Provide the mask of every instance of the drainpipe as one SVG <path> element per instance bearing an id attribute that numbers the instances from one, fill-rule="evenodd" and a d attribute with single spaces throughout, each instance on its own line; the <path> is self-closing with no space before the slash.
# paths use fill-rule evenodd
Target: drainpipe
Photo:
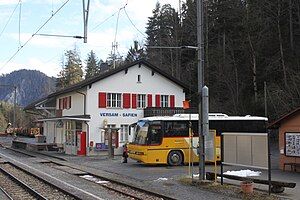
<path id="1" fill-rule="evenodd" d="M 86 115 L 86 94 L 78 91 L 75 91 L 78 93 L 84 96 L 84 115 Z"/>
<path id="2" fill-rule="evenodd" d="M 87 127 L 86 140 L 86 149 L 88 150 L 87 153 L 89 156 L 89 125 L 85 120 L 84 123 L 85 123 Z"/>

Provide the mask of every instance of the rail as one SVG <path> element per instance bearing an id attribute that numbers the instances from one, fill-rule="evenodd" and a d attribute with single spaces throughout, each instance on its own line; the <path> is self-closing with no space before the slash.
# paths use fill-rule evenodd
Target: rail
<path id="1" fill-rule="evenodd" d="M 31 194 L 36 198 L 42 200 L 47 200 L 47 198 L 46 198 L 42 195 L 29 186 L 27 184 L 20 180 L 10 173 L 2 168 L 0 168 L 0 171 L 11 178 L 14 181 L 23 188 Z"/>

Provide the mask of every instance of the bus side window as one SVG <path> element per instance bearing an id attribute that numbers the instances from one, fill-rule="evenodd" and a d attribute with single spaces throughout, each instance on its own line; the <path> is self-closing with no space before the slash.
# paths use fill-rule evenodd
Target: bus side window
<path id="1" fill-rule="evenodd" d="M 149 144 L 160 144 L 162 140 L 162 133 L 161 126 L 150 126 L 149 132 L 148 143 Z"/>
<path id="2" fill-rule="evenodd" d="M 165 126 L 163 127 L 165 127 L 165 131 L 163 132 L 165 132 L 164 136 L 167 137 L 168 137 L 172 136 L 173 128 L 173 123 L 171 122 L 165 122 Z"/>
<path id="3" fill-rule="evenodd" d="M 188 132 L 188 122 L 184 121 L 175 121 L 173 125 L 174 136 L 181 137 L 188 137 L 189 133 Z"/>
<path id="4" fill-rule="evenodd" d="M 192 121 L 192 125 L 191 129 L 192 127 L 192 132 L 194 137 L 199 136 L 198 131 L 198 121 Z"/>

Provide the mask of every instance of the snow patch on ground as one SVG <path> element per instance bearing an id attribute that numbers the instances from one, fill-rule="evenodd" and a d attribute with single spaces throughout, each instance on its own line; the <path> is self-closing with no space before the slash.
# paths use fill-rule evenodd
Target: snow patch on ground
<path id="1" fill-rule="evenodd" d="M 106 184 L 110 182 L 108 181 L 100 180 L 97 178 L 93 176 L 89 175 L 82 175 L 84 176 L 80 176 L 80 177 L 93 182 L 100 184 Z"/>
<path id="2" fill-rule="evenodd" d="M 169 178 L 165 178 L 161 177 L 156 180 L 154 181 L 167 181 L 168 179 Z"/>
<path id="3" fill-rule="evenodd" d="M 260 176 L 261 172 L 259 171 L 254 171 L 247 169 L 248 170 L 233 171 L 227 171 L 223 173 L 227 175 L 232 175 L 241 177 L 256 176 Z"/>
<path id="4" fill-rule="evenodd" d="M 106 184 L 110 182 L 108 181 L 98 181 L 95 183 L 102 184 Z"/>
<path id="5" fill-rule="evenodd" d="M 92 178 L 94 176 L 88 175 L 83 175 L 79 177 L 86 178 Z"/>
<path id="6" fill-rule="evenodd" d="M 193 174 L 193 177 L 199 178 L 199 174 Z"/>

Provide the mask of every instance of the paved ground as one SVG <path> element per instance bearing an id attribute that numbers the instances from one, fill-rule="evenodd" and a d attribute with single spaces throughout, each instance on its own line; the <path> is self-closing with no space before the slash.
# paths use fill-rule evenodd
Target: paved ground
<path id="1" fill-rule="evenodd" d="M 199 188 L 188 186 L 184 186 L 178 183 L 178 180 L 188 175 L 189 166 L 170 167 L 162 165 L 160 166 L 148 166 L 129 159 L 128 163 L 121 163 L 121 157 L 117 156 L 113 159 L 107 159 L 106 152 L 102 156 L 92 157 L 87 157 L 69 156 L 61 153 L 53 152 L 43 152 L 51 155 L 61 157 L 73 163 L 109 172 L 140 181 L 147 184 L 152 187 L 156 187 L 169 192 L 176 192 L 179 199 L 228 199 L 228 197 L 223 197 L 217 194 L 205 191 L 199 191 Z M 272 169 L 272 180 L 291 182 L 296 182 L 297 186 L 293 189 L 287 188 L 284 193 L 281 194 L 282 197 L 293 199 L 300 199 L 300 173 L 288 172 L 284 172 L 277 169 Z M 9 145 L 11 141 L 11 138 L 0 137 L 0 143 L 5 143 Z M 260 178 L 267 179 L 267 171 L 258 170 L 262 172 Z M 267 186 L 255 184 L 255 187 L 267 191 Z M 225 167 L 225 171 L 230 170 L 238 170 L 242 168 Z M 208 171 L 213 171 L 213 166 L 207 164 L 206 169 Z M 239 185 L 238 181 L 225 180 L 225 182 L 236 184 Z M 193 166 L 194 174 L 198 174 L 198 166 Z M 187 194 L 188 192 L 189 196 L 179 196 L 182 194 Z M 34 139 L 23 139 L 22 140 L 31 141 Z M 200 198 L 201 196 L 206 198 Z"/>

